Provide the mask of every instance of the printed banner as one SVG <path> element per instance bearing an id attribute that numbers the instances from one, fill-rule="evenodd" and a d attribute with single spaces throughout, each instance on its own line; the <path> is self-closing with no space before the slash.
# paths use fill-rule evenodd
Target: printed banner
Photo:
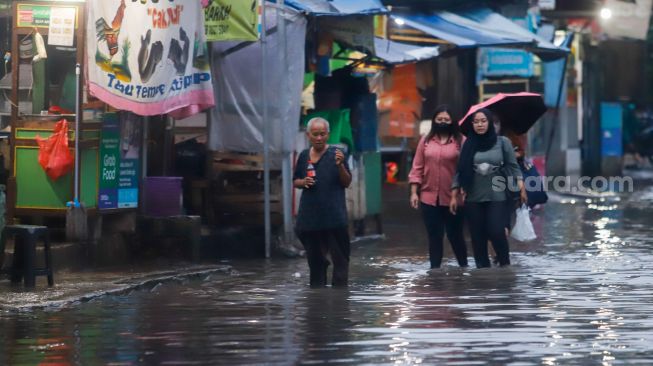
<path id="1" fill-rule="evenodd" d="M 102 129 L 100 143 L 100 175 L 98 205 L 98 209 L 114 209 L 118 207 L 118 173 L 120 136 L 120 120 L 116 114 L 105 114 L 102 123 Z"/>
<path id="2" fill-rule="evenodd" d="M 75 8 L 58 8 L 54 7 L 51 8 L 49 25 L 48 40 L 48 44 L 50 45 L 73 46 L 74 42 L 75 34 L 76 10 Z"/>
<path id="3" fill-rule="evenodd" d="M 116 109 L 127 110 L 142 116 L 168 114 L 176 118 L 185 118 L 214 105 L 212 80 L 204 31 L 204 18 L 198 0 L 170 0 L 165 2 L 112 0 L 89 0 L 88 4 L 87 57 L 89 87 L 90 93 Z"/>
<path id="4" fill-rule="evenodd" d="M 259 0 L 200 0 L 204 9 L 205 21 L 205 33 L 208 41 L 223 41 L 228 40 L 257 41 L 260 33 L 260 20 L 259 15 L 260 7 Z"/>
<path id="5" fill-rule="evenodd" d="M 143 124 L 142 118 L 131 113 L 106 113 L 103 118 L 100 145 L 100 173 L 98 207 L 101 209 L 134 208 L 138 207 L 139 187 L 140 158 Z"/>

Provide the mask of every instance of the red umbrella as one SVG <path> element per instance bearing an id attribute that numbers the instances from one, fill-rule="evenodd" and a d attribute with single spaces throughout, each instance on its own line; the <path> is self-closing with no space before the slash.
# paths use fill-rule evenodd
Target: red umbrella
<path id="1" fill-rule="evenodd" d="M 518 93 L 500 93 L 489 99 L 479 104 L 472 106 L 463 118 L 459 122 L 462 132 L 467 135 L 471 130 L 471 116 L 480 109 L 486 108 L 494 112 L 501 122 L 501 128 L 505 130 L 511 130 L 519 135 L 527 132 L 547 110 L 542 97 L 540 94 L 524 92 Z"/>

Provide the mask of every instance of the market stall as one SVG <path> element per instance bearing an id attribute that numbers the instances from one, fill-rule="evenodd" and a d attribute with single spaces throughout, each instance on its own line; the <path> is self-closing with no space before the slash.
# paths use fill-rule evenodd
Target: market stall
<path id="1" fill-rule="evenodd" d="M 33 57 L 13 57 L 11 71 L 11 132 L 10 175 L 8 180 L 7 217 L 31 221 L 35 218 L 51 216 L 64 217 L 70 202 L 74 200 L 75 174 L 72 168 L 57 177 L 51 176 L 39 162 L 40 151 L 39 142 L 52 136 L 58 123 L 63 120 L 67 121 L 68 143 L 73 157 L 75 139 L 79 139 L 79 172 L 77 180 L 79 187 L 79 199 L 89 216 L 122 210 L 132 210 L 138 207 L 142 140 L 142 119 L 130 113 L 106 113 L 108 106 L 86 94 L 85 88 L 76 86 L 75 65 L 84 65 L 86 59 L 85 52 L 85 1 L 16 1 L 13 5 L 12 55 L 33 53 Z M 32 39 L 32 49 L 18 50 L 28 39 Z M 31 85 L 24 85 L 18 81 L 32 78 Z M 74 120 L 79 114 L 79 130 L 75 129 Z M 79 85 L 85 85 L 82 71 Z M 22 93 L 23 88 L 29 88 L 28 93 Z"/>

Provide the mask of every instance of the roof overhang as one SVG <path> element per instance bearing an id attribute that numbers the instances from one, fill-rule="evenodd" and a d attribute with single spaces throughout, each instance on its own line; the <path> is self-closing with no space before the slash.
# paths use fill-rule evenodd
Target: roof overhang
<path id="1" fill-rule="evenodd" d="M 480 47 L 499 47 L 520 48 L 534 53 L 546 60 L 564 57 L 570 50 L 566 48 L 557 46 L 531 32 L 499 14 L 484 7 L 472 8 L 454 11 L 440 11 L 429 13 L 393 13 L 390 18 L 396 23 L 403 23 L 402 27 L 393 26 L 390 33 L 390 38 L 396 40 L 424 42 L 430 37 L 433 43 L 447 44 L 460 49 Z M 415 30 L 420 33 L 418 37 L 414 34 Z"/>
<path id="2" fill-rule="evenodd" d="M 379 0 L 291 0 L 284 0 L 284 5 L 288 6 L 306 14 L 312 16 L 338 16 L 361 15 L 368 15 L 385 14 L 389 12 Z M 278 0 L 268 0 L 277 4 Z"/>

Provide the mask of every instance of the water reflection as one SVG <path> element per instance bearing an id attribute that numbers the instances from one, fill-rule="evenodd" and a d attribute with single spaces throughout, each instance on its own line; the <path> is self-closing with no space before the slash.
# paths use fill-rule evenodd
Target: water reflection
<path id="1" fill-rule="evenodd" d="M 298 321 L 299 328 L 297 336 L 303 341 L 302 354 L 298 359 L 302 364 L 337 363 L 352 364 L 356 360 L 352 352 L 354 347 L 341 347 L 352 340 L 353 334 L 351 330 L 357 322 L 354 320 L 350 305 L 350 293 L 348 289 L 338 288 L 323 288 L 321 289 L 310 289 L 306 290 L 303 298 L 299 300 L 298 309 L 300 309 Z"/>
<path id="2" fill-rule="evenodd" d="M 508 268 L 462 269 L 450 258 L 440 270 L 428 271 L 427 249 L 419 219 L 388 225 L 388 241 L 361 244 L 354 247 L 351 274 L 352 283 L 349 289 L 310 289 L 307 285 L 305 260 L 236 261 L 234 276 L 218 276 L 206 281 L 161 286 L 150 292 L 136 292 L 128 296 L 102 299 L 60 311 L 0 315 L 0 364 L 15 365 L 56 364 L 66 365 L 109 364 L 325 364 L 390 365 L 435 364 L 466 365 L 653 364 L 650 346 L 653 342 L 653 229 L 650 225 L 653 211 L 630 200 L 616 203 L 618 208 L 600 209 L 589 207 L 602 202 L 552 203 L 534 214 L 533 222 L 540 237 L 532 243 L 512 243 L 513 266 Z"/>

